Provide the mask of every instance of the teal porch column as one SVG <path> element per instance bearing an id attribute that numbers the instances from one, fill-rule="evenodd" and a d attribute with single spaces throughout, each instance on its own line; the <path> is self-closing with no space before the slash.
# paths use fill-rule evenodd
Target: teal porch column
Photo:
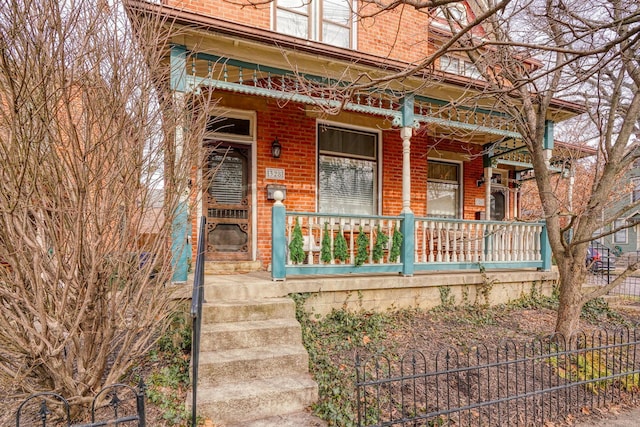
<path id="1" fill-rule="evenodd" d="M 179 203 L 174 215 L 172 223 L 172 237 L 171 241 L 172 259 L 172 265 L 174 272 L 172 278 L 172 282 L 186 282 L 189 268 L 189 261 L 191 257 L 192 251 L 190 240 L 190 225 L 188 215 L 188 203 L 184 201 Z"/>
<path id="2" fill-rule="evenodd" d="M 541 270 L 547 271 L 551 271 L 552 261 L 552 252 L 549 240 L 547 224 L 545 223 L 542 228 L 540 237 L 541 251 L 542 265 Z"/>
<path id="3" fill-rule="evenodd" d="M 403 235 L 403 239 L 401 249 L 401 254 L 403 266 L 402 274 L 405 276 L 413 276 L 414 272 L 415 256 L 415 215 L 411 212 L 404 212 L 400 214 L 403 218 L 401 222 L 401 231 Z"/>
<path id="4" fill-rule="evenodd" d="M 277 281 L 286 280 L 286 248 L 287 246 L 285 230 L 286 214 L 286 209 L 282 201 L 284 196 L 281 191 L 275 191 L 274 196 L 275 202 L 272 208 L 272 261 L 271 259 L 272 280 Z"/>
<path id="5" fill-rule="evenodd" d="M 189 270 L 189 264 L 192 254 L 190 239 L 191 230 L 188 213 L 188 196 L 181 196 L 179 203 L 175 211 L 172 221 L 171 249 L 172 251 L 172 265 L 174 272 L 172 279 L 173 282 L 186 282 Z M 179 45 L 172 45 L 170 49 L 170 60 L 171 74 L 170 85 L 176 105 L 184 105 L 185 75 L 186 77 L 186 61 L 187 51 L 185 46 Z M 182 126 L 178 125 L 175 134 L 175 144 L 178 151 L 182 149 L 183 144 L 182 135 Z"/>

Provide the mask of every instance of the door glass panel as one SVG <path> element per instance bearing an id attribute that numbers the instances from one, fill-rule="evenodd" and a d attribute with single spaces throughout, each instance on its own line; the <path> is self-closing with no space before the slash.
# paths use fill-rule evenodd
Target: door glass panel
<path id="1" fill-rule="evenodd" d="M 235 156 L 219 154 L 214 154 L 212 161 L 212 167 L 214 175 L 212 178 L 209 190 L 211 195 L 218 204 L 241 204 L 245 195 L 245 188 L 243 168 L 243 159 Z"/>

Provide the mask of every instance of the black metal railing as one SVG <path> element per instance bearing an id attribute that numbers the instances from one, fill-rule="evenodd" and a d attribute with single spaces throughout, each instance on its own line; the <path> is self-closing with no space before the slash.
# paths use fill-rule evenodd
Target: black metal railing
<path id="1" fill-rule="evenodd" d="M 357 426 L 455 425 L 468 426 L 510 425 L 519 426 L 539 425 L 613 402 L 619 402 L 623 395 L 632 395 L 640 385 L 640 344 L 637 330 L 620 329 L 612 332 L 598 330 L 589 336 L 583 333 L 574 335 L 568 340 L 556 335 L 522 344 L 507 339 L 492 350 L 483 345 L 470 346 L 463 351 L 456 348 L 445 348 L 430 357 L 419 351 L 410 351 L 401 357 L 389 355 L 374 355 L 363 359 L 356 357 Z"/>
<path id="2" fill-rule="evenodd" d="M 61 425 L 69 427 L 90 427 L 130 425 L 135 422 L 138 427 L 145 427 L 146 423 L 144 398 L 146 386 L 141 379 L 137 387 L 133 387 L 123 384 L 116 384 L 105 387 L 97 393 L 91 404 L 91 421 L 87 423 L 71 424 L 71 418 L 70 403 L 62 396 L 53 392 L 44 392 L 33 394 L 23 401 L 18 408 L 16 415 L 16 427 L 34 426 Z"/>
<path id="3" fill-rule="evenodd" d="M 604 286 L 609 284 L 618 277 L 619 273 L 626 269 L 628 265 L 636 263 L 640 258 L 640 252 L 632 252 L 620 253 L 619 250 L 613 250 L 606 246 L 598 242 L 591 242 L 589 246 L 585 262 L 588 269 L 587 285 L 592 286 Z M 636 299 L 640 298 L 640 272 L 635 272 L 627 277 L 615 287 L 608 292 L 607 294 L 622 297 Z"/>
<path id="4" fill-rule="evenodd" d="M 192 329 L 192 353 L 191 357 L 192 371 L 192 394 L 191 423 L 192 427 L 197 427 L 197 392 L 201 330 L 202 316 L 202 305 L 204 301 L 204 271 L 205 237 L 206 217 L 202 216 L 200 221 L 197 245 L 196 259 L 193 283 L 192 301 L 191 305 Z"/>

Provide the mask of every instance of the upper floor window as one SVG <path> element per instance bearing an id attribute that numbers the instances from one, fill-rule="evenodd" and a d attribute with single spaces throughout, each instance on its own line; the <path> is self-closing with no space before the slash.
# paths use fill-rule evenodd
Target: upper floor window
<path id="1" fill-rule="evenodd" d="M 482 75 L 474 64 L 468 61 L 466 61 L 460 58 L 454 57 L 447 55 L 442 55 L 440 58 L 440 70 L 450 73 L 464 76 L 468 77 L 472 79 L 482 79 Z"/>
<path id="2" fill-rule="evenodd" d="M 305 39 L 321 41 L 335 46 L 349 48 L 353 46 L 353 27 L 352 4 L 351 0 L 275 0 L 274 29 L 278 32 Z"/>

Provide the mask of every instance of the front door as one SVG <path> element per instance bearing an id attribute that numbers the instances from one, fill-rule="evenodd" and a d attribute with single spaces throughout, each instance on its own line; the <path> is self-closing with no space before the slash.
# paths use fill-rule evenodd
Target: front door
<path id="1" fill-rule="evenodd" d="M 207 217 L 207 244 L 206 259 L 212 261 L 242 261 L 251 260 L 251 182 L 250 147 L 241 145 L 221 144 L 216 145 L 209 156 L 207 164 L 208 170 L 207 176 L 209 184 L 204 199 L 204 211 Z"/>

